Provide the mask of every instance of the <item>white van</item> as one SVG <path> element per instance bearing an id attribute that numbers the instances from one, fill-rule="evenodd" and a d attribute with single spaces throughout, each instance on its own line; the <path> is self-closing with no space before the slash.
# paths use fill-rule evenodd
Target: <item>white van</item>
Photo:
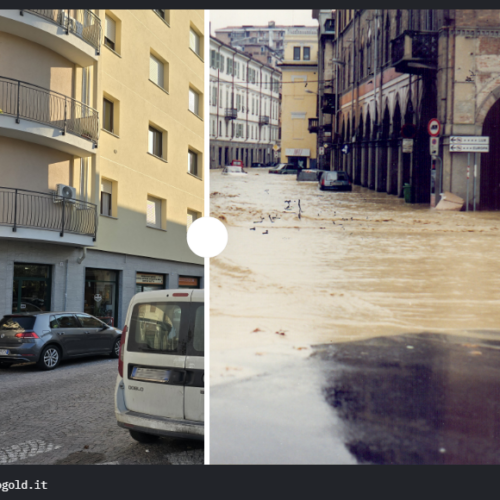
<path id="1" fill-rule="evenodd" d="M 160 436 L 174 436 L 204 439 L 204 290 L 180 289 L 176 290 L 162 290 L 138 293 L 131 300 L 122 334 L 119 361 L 119 371 L 115 391 L 115 414 L 119 426 L 129 429 L 131 436 L 139 442 L 153 442 Z"/>

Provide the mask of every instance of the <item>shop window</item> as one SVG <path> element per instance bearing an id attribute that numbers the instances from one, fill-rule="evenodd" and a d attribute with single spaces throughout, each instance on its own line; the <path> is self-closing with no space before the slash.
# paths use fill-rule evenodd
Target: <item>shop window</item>
<path id="1" fill-rule="evenodd" d="M 85 275 L 84 312 L 96 317 L 104 322 L 113 326 L 118 326 L 117 310 L 118 298 L 118 271 L 114 271 L 106 269 L 100 269 L 86 268 Z"/>
<path id="2" fill-rule="evenodd" d="M 50 311 L 51 307 L 51 266 L 47 265 L 14 263 L 13 293 L 12 312 L 27 312 Z"/>
<path id="3" fill-rule="evenodd" d="M 148 291 L 161 290 L 166 288 L 166 277 L 164 274 L 142 273 L 137 272 L 136 275 L 136 293 Z"/>

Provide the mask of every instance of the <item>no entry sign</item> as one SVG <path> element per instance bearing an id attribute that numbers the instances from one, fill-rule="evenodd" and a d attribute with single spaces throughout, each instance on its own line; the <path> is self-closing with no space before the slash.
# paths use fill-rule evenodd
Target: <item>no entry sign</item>
<path id="1" fill-rule="evenodd" d="M 435 118 L 434 118 L 429 121 L 428 126 L 428 132 L 430 136 L 434 137 L 438 137 L 440 133 L 441 129 L 441 125 L 439 121 Z"/>

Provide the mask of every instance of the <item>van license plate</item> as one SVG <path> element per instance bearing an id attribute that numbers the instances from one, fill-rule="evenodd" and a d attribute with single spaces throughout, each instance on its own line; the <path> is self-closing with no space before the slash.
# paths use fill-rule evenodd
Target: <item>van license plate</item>
<path id="1" fill-rule="evenodd" d="M 168 383 L 170 376 L 171 370 L 165 370 L 148 368 L 140 367 L 133 367 L 131 378 L 135 380 L 153 381 L 155 382 Z"/>
<path id="2" fill-rule="evenodd" d="M 0 349 L 0 355 L 9 355 L 10 351 L 5 349 Z"/>

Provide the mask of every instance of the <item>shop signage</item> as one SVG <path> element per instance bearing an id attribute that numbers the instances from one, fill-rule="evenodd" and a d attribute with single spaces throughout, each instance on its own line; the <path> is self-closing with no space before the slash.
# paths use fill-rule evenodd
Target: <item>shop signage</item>
<path id="1" fill-rule="evenodd" d="M 150 274 L 136 273 L 136 284 L 154 284 L 163 285 L 164 281 L 164 276 L 162 275 Z"/>
<path id="2" fill-rule="evenodd" d="M 179 282 L 178 280 L 179 286 L 198 286 L 198 278 L 194 277 L 179 277 Z"/>
<path id="3" fill-rule="evenodd" d="M 286 156 L 302 156 L 309 157 L 310 155 L 310 149 L 300 149 L 286 148 L 286 153 L 285 151 Z"/>

